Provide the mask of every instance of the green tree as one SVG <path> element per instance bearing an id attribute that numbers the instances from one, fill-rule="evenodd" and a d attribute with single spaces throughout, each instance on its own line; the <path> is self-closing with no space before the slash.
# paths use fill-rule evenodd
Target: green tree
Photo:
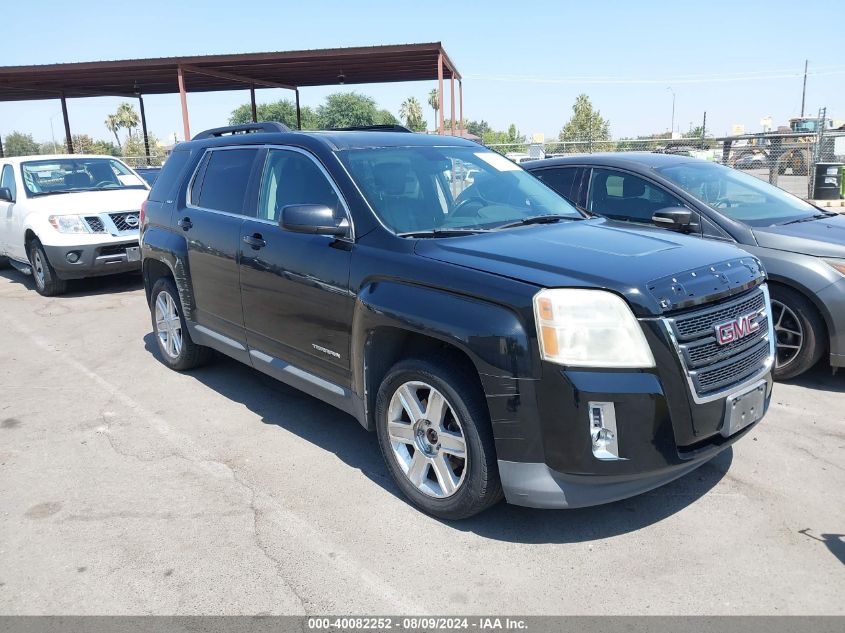
<path id="1" fill-rule="evenodd" d="M 404 122 L 407 127 L 414 131 L 425 131 L 426 127 L 421 104 L 415 97 L 409 97 L 400 105 L 400 117 Z"/>
<path id="2" fill-rule="evenodd" d="M 698 138 L 700 139 L 704 130 L 702 126 L 698 125 L 700 126 L 691 127 L 689 131 L 682 136 L 685 138 Z"/>
<path id="3" fill-rule="evenodd" d="M 399 120 L 389 111 L 384 109 L 377 111 L 374 123 L 376 125 L 392 125 L 399 124 Z"/>
<path id="4" fill-rule="evenodd" d="M 39 154 L 45 155 L 56 154 L 61 154 L 66 152 L 66 146 L 58 142 L 48 141 L 41 144 L 39 148 Z"/>
<path id="5" fill-rule="evenodd" d="M 433 129 L 437 131 L 438 127 L 439 101 L 439 96 L 438 89 L 434 88 L 430 91 L 427 102 L 429 106 L 434 110 L 435 116 Z"/>
<path id="6" fill-rule="evenodd" d="M 594 109 L 587 95 L 582 93 L 576 99 L 572 109 L 574 114 L 559 132 L 559 141 L 578 141 L 585 142 L 606 141 L 610 140 L 609 121 L 600 116 L 600 111 Z"/>
<path id="7" fill-rule="evenodd" d="M 271 103 L 257 104 L 256 113 L 258 121 L 274 121 L 282 123 L 293 129 L 297 129 L 296 107 L 294 102 L 284 99 Z M 234 125 L 246 124 L 251 122 L 251 106 L 248 102 L 233 110 L 229 118 L 229 124 Z M 313 109 L 304 105 L 300 110 L 300 117 L 303 130 L 311 130 L 318 129 L 318 124 L 316 114 Z"/>
<path id="8" fill-rule="evenodd" d="M 39 153 L 40 146 L 33 138 L 31 134 L 25 134 L 17 131 L 13 131 L 6 136 L 3 142 L 4 150 L 5 155 L 10 157 L 15 156 L 22 156 L 35 155 Z"/>
<path id="9" fill-rule="evenodd" d="M 319 106 L 316 113 L 319 129 L 340 128 L 344 127 L 374 125 L 379 117 L 379 112 L 373 99 L 367 96 L 355 92 L 333 93 L 327 97 L 325 103 Z"/>
<path id="10" fill-rule="evenodd" d="M 134 158 L 135 160 L 130 161 L 131 166 L 138 166 L 142 164 L 146 161 L 144 141 L 142 137 L 137 136 L 127 139 L 123 146 L 122 157 L 127 158 Z M 148 140 L 150 152 L 150 163 L 154 165 L 161 165 L 165 157 L 165 151 L 159 140 L 153 134 L 148 134 Z"/>
<path id="11" fill-rule="evenodd" d="M 507 131 L 498 131 L 488 130 L 481 135 L 483 145 L 489 146 L 496 151 L 503 154 L 518 151 L 524 151 L 526 142 L 526 136 L 521 134 L 515 125 L 512 123 Z"/>
<path id="12" fill-rule="evenodd" d="M 133 130 L 140 124 L 140 116 L 133 106 L 127 102 L 121 102 L 118 107 L 116 113 L 118 119 L 121 127 L 127 130 L 129 139 L 133 137 Z"/>
<path id="13" fill-rule="evenodd" d="M 484 133 L 493 131 L 489 125 L 486 121 L 482 120 L 480 121 L 466 121 L 466 127 L 467 131 L 472 134 L 479 137 L 483 137 Z"/>

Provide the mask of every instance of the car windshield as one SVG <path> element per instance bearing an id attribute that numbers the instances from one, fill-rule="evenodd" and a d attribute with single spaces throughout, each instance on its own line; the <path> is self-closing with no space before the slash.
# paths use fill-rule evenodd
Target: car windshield
<path id="1" fill-rule="evenodd" d="M 762 180 L 727 167 L 703 161 L 682 164 L 658 169 L 660 174 L 702 202 L 735 220 L 757 227 L 776 225 L 819 215 L 819 210 L 796 197 Z"/>
<path id="2" fill-rule="evenodd" d="M 23 162 L 21 165 L 22 179 L 30 197 L 82 191 L 125 189 L 146 189 L 146 184 L 122 163 L 116 159 L 75 157 L 38 160 Z"/>
<path id="3" fill-rule="evenodd" d="M 584 216 L 552 190 L 502 155 L 482 147 L 441 147 L 415 146 L 348 150 L 341 152 L 341 158 L 381 221 L 397 234 L 466 232 L 492 229 L 540 217 L 549 220 L 580 219 Z"/>

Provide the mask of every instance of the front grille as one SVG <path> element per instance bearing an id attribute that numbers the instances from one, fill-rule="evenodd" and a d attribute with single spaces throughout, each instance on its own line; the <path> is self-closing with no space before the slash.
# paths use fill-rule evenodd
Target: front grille
<path id="1" fill-rule="evenodd" d="M 770 342 L 772 335 L 769 329 L 768 308 L 763 288 L 756 288 L 737 298 L 678 314 L 665 319 L 676 340 L 682 364 L 699 396 L 706 396 L 740 383 L 761 372 L 771 360 Z M 716 327 L 753 313 L 760 329 L 722 346 L 717 342 Z"/>
<path id="2" fill-rule="evenodd" d="M 127 212 L 123 213 L 114 213 L 109 215 L 118 231 L 129 231 L 138 230 L 139 222 L 139 217 L 138 213 L 132 212 Z"/>
<path id="3" fill-rule="evenodd" d="M 137 247 L 139 243 L 134 243 L 112 244 L 101 247 L 99 251 L 100 256 L 121 255 L 126 253 L 126 249 L 132 247 Z"/>
<path id="4" fill-rule="evenodd" d="M 96 216 L 86 216 L 85 220 L 92 232 L 97 233 L 105 233 L 105 227 L 102 219 Z"/>

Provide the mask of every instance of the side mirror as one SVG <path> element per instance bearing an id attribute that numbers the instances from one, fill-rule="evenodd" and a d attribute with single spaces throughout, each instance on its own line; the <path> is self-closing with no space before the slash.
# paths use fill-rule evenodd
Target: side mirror
<path id="1" fill-rule="evenodd" d="M 10 202 L 14 202 L 14 200 L 10 189 L 5 187 L 0 187 L 0 201 Z"/>
<path id="2" fill-rule="evenodd" d="M 310 234 L 330 235 L 339 237 L 347 235 L 349 226 L 347 219 L 337 220 L 332 209 L 327 206 L 318 204 L 303 204 L 299 205 L 289 205 L 282 208 L 280 226 L 285 229 L 294 232 Z"/>
<path id="3" fill-rule="evenodd" d="M 698 226 L 693 223 L 693 215 L 690 210 L 680 207 L 669 207 L 655 212 L 652 217 L 652 223 L 662 228 L 683 232 L 687 232 Z"/>

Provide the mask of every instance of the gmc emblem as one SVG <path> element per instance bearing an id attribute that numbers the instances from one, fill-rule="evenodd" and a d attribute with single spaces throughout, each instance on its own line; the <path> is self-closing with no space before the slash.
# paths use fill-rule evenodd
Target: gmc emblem
<path id="1" fill-rule="evenodd" d="M 747 314 L 725 323 L 715 325 L 717 343 L 720 345 L 725 345 L 741 339 L 752 334 L 760 329 L 760 324 L 757 318 L 760 313 L 755 311 L 755 313 Z"/>

